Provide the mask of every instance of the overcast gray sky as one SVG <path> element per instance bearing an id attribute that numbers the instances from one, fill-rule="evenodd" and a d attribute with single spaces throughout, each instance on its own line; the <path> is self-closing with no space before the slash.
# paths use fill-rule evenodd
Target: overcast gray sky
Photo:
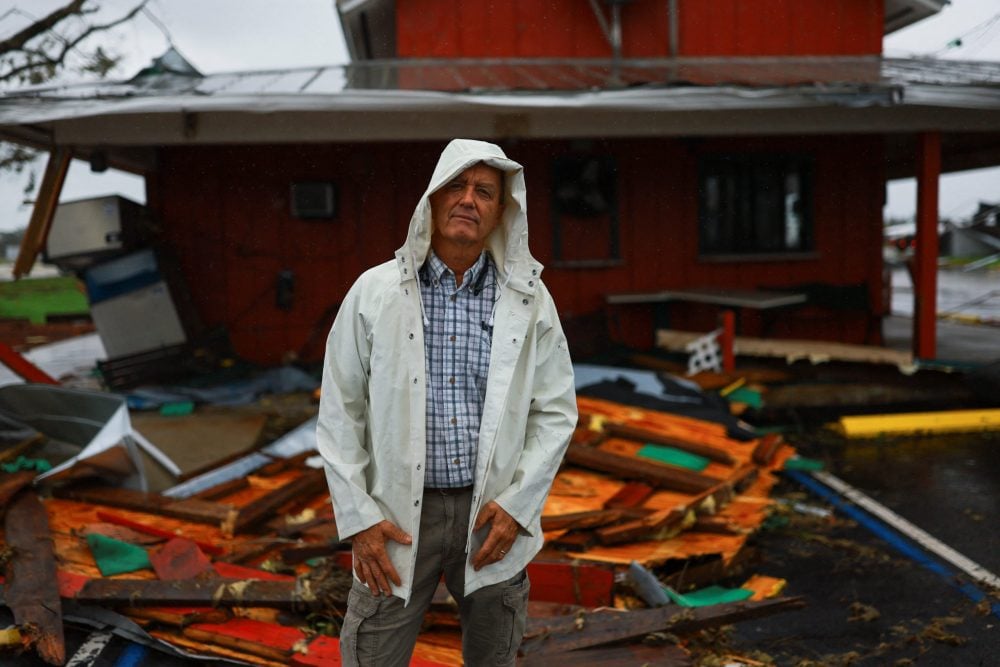
<path id="1" fill-rule="evenodd" d="M 168 48 L 168 39 L 192 64 L 204 73 L 273 69 L 343 63 L 347 59 L 333 0 L 150 0 L 149 15 L 142 15 L 102 40 L 115 51 L 126 56 L 112 78 L 128 78 Z M 1000 61 L 1000 0 L 955 0 L 937 15 L 885 38 L 886 56 L 936 55 L 943 58 Z M 941 215 L 960 218 L 969 216 L 979 200 L 1000 201 L 1000 168 L 943 176 L 941 182 Z M 116 192 L 140 202 L 145 201 L 141 179 L 111 171 L 93 175 L 86 164 L 73 163 L 61 198 L 65 201 Z M 0 231 L 24 227 L 30 215 L 30 207 L 23 204 L 24 177 L 0 176 Z M 64 0 L 0 0 L 0 37 L 11 34 L 28 20 L 27 15 L 41 16 Z M 915 185 L 912 179 L 890 183 L 887 193 L 886 217 L 911 217 L 915 209 Z M 103 15 L 116 16 L 134 5 L 134 0 L 103 0 Z M 947 47 L 956 38 L 962 38 L 961 47 Z"/>

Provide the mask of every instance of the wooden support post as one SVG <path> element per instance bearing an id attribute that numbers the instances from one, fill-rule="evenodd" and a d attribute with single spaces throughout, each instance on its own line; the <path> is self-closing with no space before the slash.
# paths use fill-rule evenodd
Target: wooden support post
<path id="1" fill-rule="evenodd" d="M 16 496 L 7 513 L 5 520 L 5 540 L 14 555 L 6 568 L 5 603 L 13 612 L 15 622 L 46 663 L 61 666 L 65 661 L 65 647 L 55 555 L 46 508 L 34 491 L 26 490 Z"/>
<path id="2" fill-rule="evenodd" d="M 71 158 L 71 150 L 66 147 L 55 147 L 51 153 L 39 189 L 38 194 L 27 229 L 23 238 L 13 271 L 13 276 L 17 279 L 29 273 L 38 255 L 42 250 L 45 244 Z"/>
<path id="3" fill-rule="evenodd" d="M 913 355 L 919 359 L 933 359 L 936 355 L 936 316 L 937 263 L 939 247 L 938 226 L 939 184 L 941 165 L 941 136 L 939 131 L 922 132 L 918 137 L 919 147 L 918 152 L 916 238 L 914 280 Z"/>

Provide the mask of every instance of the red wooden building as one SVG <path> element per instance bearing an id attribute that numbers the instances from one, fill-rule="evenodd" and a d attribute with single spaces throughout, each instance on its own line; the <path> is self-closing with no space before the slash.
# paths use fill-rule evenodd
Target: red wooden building
<path id="1" fill-rule="evenodd" d="M 54 151 L 20 264 L 22 273 L 42 241 L 61 179 L 60 159 L 93 157 L 146 176 L 149 208 L 159 226 L 158 245 L 177 261 L 201 324 L 224 327 L 242 357 L 275 364 L 291 355 L 317 359 L 334 307 L 361 270 L 387 258 L 402 241 L 407 222 L 444 143 L 455 135 L 494 140 L 526 167 L 532 251 L 547 267 L 545 275 L 577 350 L 589 351 L 609 340 L 647 346 L 656 315 L 654 305 L 611 306 L 608 295 L 684 288 L 781 289 L 809 295 L 808 304 L 779 311 L 742 313 L 745 334 L 877 343 L 880 317 L 888 310 L 882 255 L 882 209 L 887 178 L 919 175 L 921 242 L 915 344 L 918 356 L 934 357 L 934 272 L 938 173 L 1000 163 L 1000 64 L 882 59 L 882 35 L 939 10 L 945 0 L 526 0 L 474 3 L 457 0 L 339 0 L 339 8 L 353 60 L 348 66 L 202 76 L 171 54 L 129 82 L 20 92 L 0 97 L 0 134 Z M 706 331 L 715 327 L 716 308 L 702 303 L 671 304 L 670 327 Z"/>

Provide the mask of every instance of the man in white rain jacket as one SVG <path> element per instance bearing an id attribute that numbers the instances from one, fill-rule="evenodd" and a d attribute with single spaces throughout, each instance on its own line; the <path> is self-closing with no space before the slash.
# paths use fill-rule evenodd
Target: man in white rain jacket
<path id="1" fill-rule="evenodd" d="M 528 588 L 525 567 L 543 544 L 540 513 L 577 418 L 571 361 L 554 303 L 541 281 L 542 266 L 529 254 L 524 169 L 491 143 L 455 139 L 446 147 L 412 216 L 406 241 L 392 260 L 366 271 L 348 292 L 328 338 L 317 434 L 319 450 L 324 459 L 339 535 L 352 540 L 355 578 L 340 639 L 344 665 L 406 665 L 441 574 L 459 606 L 463 632 L 463 654 L 467 665 L 512 665 L 523 634 Z"/>

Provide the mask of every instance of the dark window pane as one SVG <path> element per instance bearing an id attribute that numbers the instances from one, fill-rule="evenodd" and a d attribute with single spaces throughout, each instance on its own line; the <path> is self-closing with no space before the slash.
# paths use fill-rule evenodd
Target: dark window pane
<path id="1" fill-rule="evenodd" d="M 746 154 L 703 157 L 699 170 L 699 246 L 701 254 L 742 254 L 796 252 L 810 249 L 812 224 L 810 195 L 811 163 L 808 159 L 790 156 Z"/>

